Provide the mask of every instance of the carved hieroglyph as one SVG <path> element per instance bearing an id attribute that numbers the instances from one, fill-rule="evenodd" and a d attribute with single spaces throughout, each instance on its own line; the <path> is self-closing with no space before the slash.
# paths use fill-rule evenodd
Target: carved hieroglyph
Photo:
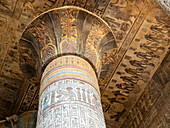
<path id="1" fill-rule="evenodd" d="M 32 83 L 32 80 L 25 80 L 22 73 L 19 68 L 18 55 L 18 43 L 21 35 L 30 22 L 41 13 L 42 13 L 50 9 L 67 5 L 72 5 L 84 8 L 97 15 L 107 22 L 113 31 L 118 48 L 108 49 L 110 45 L 106 45 L 104 48 L 106 51 L 102 53 L 102 67 L 99 79 L 99 85 L 101 92 L 103 101 L 102 104 L 108 128 L 119 127 L 124 121 L 129 111 L 134 105 L 138 98 L 145 89 L 141 89 L 137 84 L 128 84 L 132 82 L 139 81 L 142 83 L 144 77 L 145 85 L 140 86 L 143 88 L 147 85 L 147 81 L 151 78 L 167 52 L 167 46 L 163 44 L 168 41 L 170 24 L 168 18 L 169 18 L 162 8 L 156 3 L 156 0 L 40 0 L 16 0 L 1 0 L 0 5 L 0 43 L 1 41 L 0 50 L 0 81 L 1 79 L 0 88 L 0 119 L 9 116 L 15 112 L 19 114 L 20 113 L 31 110 L 36 110 L 38 106 L 38 97 L 39 88 L 38 90 L 39 83 Z M 52 44 L 47 46 L 49 50 L 53 48 Z M 167 0 L 158 0 L 164 4 Z M 79 33 L 75 31 L 77 37 L 79 37 Z M 160 52 L 164 51 L 161 55 L 156 55 Z M 81 51 L 80 46 L 76 51 Z M 71 23 L 75 22 L 74 18 Z M 43 50 L 43 54 L 47 51 Z"/>
<path id="2" fill-rule="evenodd" d="M 49 63 L 44 72 L 42 76 L 41 82 L 40 93 L 39 106 L 37 122 L 37 128 L 74 128 L 72 127 L 79 128 L 84 128 L 88 127 L 99 128 L 106 128 L 101 104 L 100 93 L 96 76 L 90 64 L 86 61 L 80 57 L 67 55 L 68 56 L 63 56 L 56 59 Z"/>
<path id="3" fill-rule="evenodd" d="M 98 78 L 100 74 L 104 57 L 102 56 L 105 51 L 117 48 L 113 33 L 107 23 L 97 16 L 83 9 L 70 6 L 59 8 L 46 12 L 41 15 L 29 24 L 25 30 L 20 40 L 19 46 L 20 54 L 20 66 L 27 79 L 31 79 L 35 78 L 40 79 L 39 106 L 37 122 L 37 128 L 57 127 L 66 128 L 73 128 L 71 127 L 82 128 L 90 127 L 97 128 L 105 128 L 105 122 L 101 104 L 100 93 L 98 82 Z"/>

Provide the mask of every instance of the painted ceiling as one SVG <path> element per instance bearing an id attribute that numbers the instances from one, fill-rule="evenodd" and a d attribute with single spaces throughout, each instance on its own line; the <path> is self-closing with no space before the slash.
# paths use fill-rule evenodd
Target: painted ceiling
<path id="1" fill-rule="evenodd" d="M 0 120 L 15 113 L 19 114 L 31 110 L 36 110 L 38 105 L 39 84 L 35 79 L 27 80 L 22 73 L 19 64 L 18 44 L 22 34 L 27 25 L 36 17 L 45 11 L 54 8 L 68 5 L 79 6 L 92 12 L 100 17 L 109 24 L 112 30 L 114 35 L 117 48 L 111 48 L 102 53 L 102 67 L 99 79 L 100 91 L 101 89 L 102 104 L 107 126 L 108 128 L 119 127 L 123 124 L 130 110 L 144 91 L 155 72 L 168 52 L 170 44 L 170 19 L 167 14 L 170 10 L 166 9 L 162 9 L 159 5 L 159 0 L 156 2 L 153 0 L 41 0 L 41 2 L 38 0 L 1 0 L 0 3 L 0 74 Z M 170 5 L 165 2 L 166 7 Z"/>

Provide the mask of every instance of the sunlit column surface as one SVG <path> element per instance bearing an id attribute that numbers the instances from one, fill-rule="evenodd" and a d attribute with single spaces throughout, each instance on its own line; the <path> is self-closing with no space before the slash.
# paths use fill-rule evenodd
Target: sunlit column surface
<path id="1" fill-rule="evenodd" d="M 100 97 L 100 93 L 98 85 L 98 81 L 95 73 L 93 69 L 89 63 L 85 60 L 77 56 L 67 55 L 68 56 L 63 56 L 56 59 L 49 63 L 44 72 L 41 80 L 40 95 L 38 115 L 37 124 L 37 128 L 105 128 L 105 123 L 102 110 Z"/>
<path id="2" fill-rule="evenodd" d="M 28 25 L 23 33 L 19 43 L 20 59 L 20 66 L 26 78 L 30 79 L 34 78 L 38 85 L 40 80 L 40 89 L 39 112 L 37 120 L 37 128 L 101 128 L 105 127 L 105 123 L 102 110 L 98 82 L 98 78 L 103 77 L 105 69 L 110 70 L 114 67 L 108 67 L 107 60 L 112 60 L 116 50 L 114 50 L 117 46 L 111 29 L 107 23 L 101 18 L 91 12 L 81 8 L 72 6 L 65 6 L 67 7 L 56 8 L 43 13 L 36 18 Z"/>

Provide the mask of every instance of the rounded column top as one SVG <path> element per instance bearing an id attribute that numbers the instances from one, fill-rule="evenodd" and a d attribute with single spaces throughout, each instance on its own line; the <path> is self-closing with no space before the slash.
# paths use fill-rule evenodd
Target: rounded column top
<path id="1" fill-rule="evenodd" d="M 26 28 L 23 33 L 19 43 L 20 61 L 20 66 L 27 79 L 34 77 L 38 77 L 40 79 L 43 71 L 47 64 L 57 57 L 65 55 L 76 55 L 85 59 L 90 63 L 94 70 L 99 76 L 102 66 L 102 58 L 103 60 L 102 54 L 106 51 L 117 47 L 112 31 L 108 24 L 102 19 L 96 15 L 82 8 L 71 6 L 66 6 L 64 7 L 56 8 L 43 13 L 33 20 Z"/>

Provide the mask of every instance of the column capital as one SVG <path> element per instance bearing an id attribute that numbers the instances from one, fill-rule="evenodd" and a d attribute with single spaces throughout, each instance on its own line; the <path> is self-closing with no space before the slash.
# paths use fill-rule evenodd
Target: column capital
<path id="1" fill-rule="evenodd" d="M 23 33 L 19 43 L 20 59 L 20 66 L 27 79 L 34 77 L 38 77 L 40 79 L 43 71 L 46 67 L 51 61 L 60 56 L 67 55 L 76 55 L 81 57 L 87 60 L 91 65 L 98 76 L 99 76 L 102 67 L 102 63 L 103 59 L 102 55 L 105 51 L 110 49 L 117 48 L 117 46 L 111 29 L 106 22 L 96 15 L 84 9 L 78 7 L 70 6 L 64 6 L 66 7 L 56 8 L 48 11 L 42 14 L 36 18 L 28 25 Z"/>

